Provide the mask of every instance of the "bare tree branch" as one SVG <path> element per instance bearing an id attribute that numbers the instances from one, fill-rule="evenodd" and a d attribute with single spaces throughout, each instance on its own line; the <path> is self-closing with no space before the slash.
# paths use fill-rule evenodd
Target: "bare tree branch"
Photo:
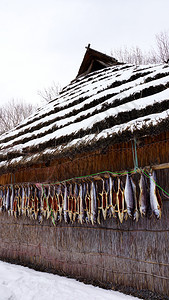
<path id="1" fill-rule="evenodd" d="M 149 50 L 151 51 L 145 52 L 144 52 L 137 46 L 131 48 L 127 48 L 126 46 L 118 49 L 113 49 L 115 50 L 111 51 L 111 55 L 115 57 L 120 62 L 132 64 L 137 65 L 153 63 L 158 63 L 161 61 L 154 49 Z"/>
<path id="2" fill-rule="evenodd" d="M 59 83 L 57 83 L 53 82 L 51 86 L 47 88 L 45 88 L 41 91 L 38 91 L 38 95 L 42 97 L 44 100 L 48 102 L 55 99 L 61 90 L 61 87 Z"/>
<path id="3" fill-rule="evenodd" d="M 158 34 L 156 34 L 156 40 L 158 52 L 158 55 L 161 61 L 166 63 L 169 62 L 169 33 L 168 35 L 167 31 L 163 31 Z"/>
<path id="4" fill-rule="evenodd" d="M 13 99 L 1 107 L 0 108 L 0 134 L 4 133 L 8 131 L 16 126 L 27 117 L 34 111 L 36 107 L 31 104 L 24 103 L 23 101 L 18 101 Z"/>

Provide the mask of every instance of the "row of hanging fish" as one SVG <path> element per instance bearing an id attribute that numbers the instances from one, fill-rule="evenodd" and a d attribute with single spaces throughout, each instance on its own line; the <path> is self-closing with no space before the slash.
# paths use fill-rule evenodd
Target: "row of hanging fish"
<path id="1" fill-rule="evenodd" d="M 162 203 L 160 194 L 156 184 L 156 175 L 154 171 L 153 172 L 148 180 L 144 174 L 144 173 L 141 174 L 138 183 L 134 182 L 132 176 L 128 174 L 124 177 L 115 177 L 101 178 L 97 180 L 92 179 L 86 179 L 80 182 L 68 182 L 57 185 L 52 184 L 48 185 L 38 184 L 31 184 L 3 186 L 0 187 L 0 212 L 7 211 L 9 215 L 17 217 L 22 215 L 37 219 L 41 222 L 45 218 L 49 219 L 50 216 L 54 224 L 63 220 L 67 223 L 71 223 L 76 221 L 82 224 L 85 222 L 88 223 L 99 223 L 100 225 L 102 219 L 106 220 L 108 218 L 113 217 L 120 220 L 121 223 L 128 218 L 138 221 L 140 215 L 150 217 L 154 214 L 158 219 L 161 218 L 161 213 Z"/>

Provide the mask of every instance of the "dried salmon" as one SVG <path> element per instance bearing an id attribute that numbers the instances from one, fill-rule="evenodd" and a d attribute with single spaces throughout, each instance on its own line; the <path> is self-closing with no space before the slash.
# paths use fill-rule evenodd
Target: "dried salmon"
<path id="1" fill-rule="evenodd" d="M 125 205 L 124 200 L 124 190 L 122 190 L 121 186 L 121 182 L 119 177 L 118 180 L 118 185 L 117 200 L 117 208 L 118 216 L 121 224 L 123 222 L 124 216 Z"/>
<path id="2" fill-rule="evenodd" d="M 161 213 L 162 203 L 161 196 L 160 196 L 158 188 L 156 184 L 156 174 L 154 170 L 150 176 L 150 203 L 152 211 L 158 220 L 159 219 L 161 218 Z"/>

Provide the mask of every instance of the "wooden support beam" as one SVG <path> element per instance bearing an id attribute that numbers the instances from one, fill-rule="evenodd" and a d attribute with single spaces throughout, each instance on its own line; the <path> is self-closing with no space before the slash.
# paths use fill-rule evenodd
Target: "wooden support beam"
<path id="1" fill-rule="evenodd" d="M 167 169 L 169 168 L 169 163 L 165 163 L 161 164 L 152 166 L 152 169 L 156 170 Z"/>

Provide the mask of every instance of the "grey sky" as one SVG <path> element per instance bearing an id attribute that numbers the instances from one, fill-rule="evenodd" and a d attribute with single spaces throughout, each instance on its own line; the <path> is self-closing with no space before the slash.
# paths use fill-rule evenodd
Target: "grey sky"
<path id="1" fill-rule="evenodd" d="M 110 54 L 112 49 L 127 45 L 128 47 L 136 45 L 140 46 L 144 50 L 149 49 L 155 44 L 155 34 L 163 30 L 169 30 L 169 20 L 168 16 L 169 6 L 169 0 L 79 0 L 0 0 L 0 105 L 13 98 L 18 99 L 22 99 L 28 102 L 40 101 L 37 91 L 42 89 L 51 85 L 53 81 L 58 82 L 63 86 L 67 84 L 76 76 L 84 54 L 86 45 L 91 42 L 91 47 L 105 53 Z"/>

